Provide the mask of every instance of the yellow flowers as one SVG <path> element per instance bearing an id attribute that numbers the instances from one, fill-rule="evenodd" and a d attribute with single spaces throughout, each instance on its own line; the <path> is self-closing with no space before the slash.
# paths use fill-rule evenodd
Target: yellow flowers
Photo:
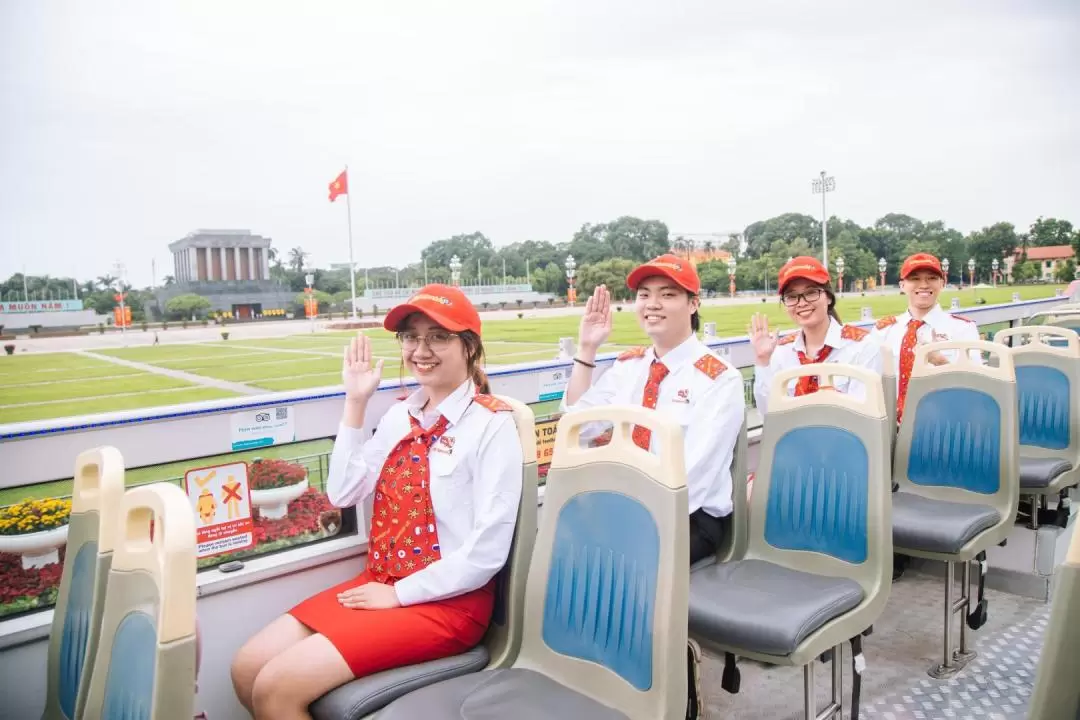
<path id="1" fill-rule="evenodd" d="M 0 509 L 0 535 L 16 535 L 37 532 L 56 528 L 68 524 L 71 510 L 71 499 L 49 498 L 41 500 L 29 500 Z"/>

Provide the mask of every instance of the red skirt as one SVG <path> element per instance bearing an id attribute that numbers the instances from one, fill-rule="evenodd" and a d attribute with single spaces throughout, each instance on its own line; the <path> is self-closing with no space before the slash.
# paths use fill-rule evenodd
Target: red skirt
<path id="1" fill-rule="evenodd" d="M 338 593 L 373 581 L 367 569 L 357 577 L 327 589 L 293 607 L 288 613 L 308 628 L 330 640 L 357 678 L 392 668 L 425 662 L 462 653 L 476 646 L 482 639 L 489 625 L 494 603 L 494 580 L 477 590 L 447 599 L 405 607 L 371 610 L 345 608 L 337 600 Z"/>

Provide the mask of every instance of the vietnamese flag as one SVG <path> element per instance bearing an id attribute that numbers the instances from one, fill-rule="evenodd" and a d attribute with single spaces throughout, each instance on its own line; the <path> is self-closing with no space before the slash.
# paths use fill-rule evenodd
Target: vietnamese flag
<path id="1" fill-rule="evenodd" d="M 329 199 L 331 203 L 340 195 L 347 194 L 348 192 L 347 170 L 344 170 L 333 182 L 329 184 Z"/>

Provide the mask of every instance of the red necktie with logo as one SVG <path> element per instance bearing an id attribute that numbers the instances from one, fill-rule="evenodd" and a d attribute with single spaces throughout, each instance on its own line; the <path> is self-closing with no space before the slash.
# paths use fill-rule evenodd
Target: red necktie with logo
<path id="1" fill-rule="evenodd" d="M 655 359 L 650 366 L 649 376 L 644 390 L 642 404 L 644 408 L 656 409 L 661 381 L 668 375 L 669 369 L 661 362 Z M 635 425 L 632 435 L 633 442 L 644 450 L 648 450 L 651 443 L 651 431 L 647 428 Z"/>
<path id="2" fill-rule="evenodd" d="M 796 397 L 814 393 L 819 390 L 819 378 L 816 376 L 803 376 L 797 382 L 794 394 Z M 804 351 L 797 351 L 799 361 L 800 365 L 804 365 L 824 362 L 831 353 L 832 347 L 825 344 L 814 359 L 808 358 Z"/>
<path id="3" fill-rule="evenodd" d="M 907 389 L 914 363 L 914 348 L 917 343 L 917 330 L 926 323 L 921 320 L 913 319 L 909 322 L 901 343 L 899 358 L 898 396 L 897 405 L 897 423 L 899 424 L 903 414 Z"/>
<path id="4" fill-rule="evenodd" d="M 370 546 L 374 578 L 379 583 L 390 584 L 441 558 L 430 489 L 429 448 L 439 440 L 449 424 L 443 415 L 427 432 L 421 427 L 418 420 L 410 414 L 410 432 L 390 452 L 377 481 L 373 508 Z"/>

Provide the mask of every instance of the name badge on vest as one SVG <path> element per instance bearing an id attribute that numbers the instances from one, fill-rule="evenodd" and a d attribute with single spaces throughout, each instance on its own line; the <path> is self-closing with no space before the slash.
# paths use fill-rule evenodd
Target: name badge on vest
<path id="1" fill-rule="evenodd" d="M 689 404 L 690 400 L 689 393 L 689 389 L 679 389 L 676 393 L 672 400 L 677 403 Z"/>

